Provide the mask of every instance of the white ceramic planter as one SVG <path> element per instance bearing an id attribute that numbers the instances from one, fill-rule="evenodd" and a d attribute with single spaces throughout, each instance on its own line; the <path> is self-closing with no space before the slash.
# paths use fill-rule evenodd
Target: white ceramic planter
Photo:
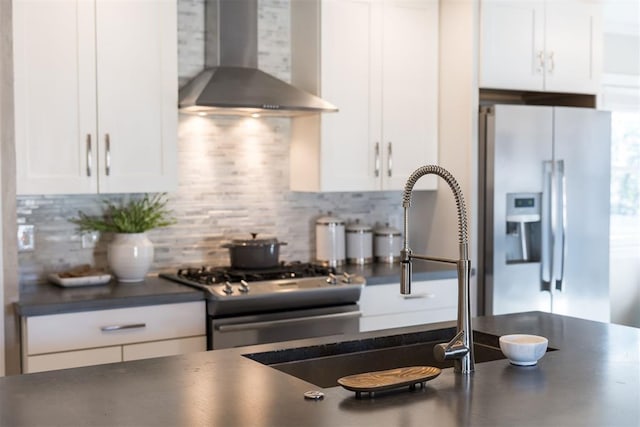
<path id="1" fill-rule="evenodd" d="M 108 247 L 107 258 L 108 256 L 108 264 L 112 272 L 120 282 L 138 282 L 143 281 L 152 264 L 154 256 L 154 248 L 153 244 L 148 238 L 146 233 L 117 233 Z"/>

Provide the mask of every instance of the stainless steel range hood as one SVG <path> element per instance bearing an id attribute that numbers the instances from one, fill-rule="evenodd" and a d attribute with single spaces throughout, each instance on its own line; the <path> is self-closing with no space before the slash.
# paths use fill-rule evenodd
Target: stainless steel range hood
<path id="1" fill-rule="evenodd" d="M 257 0 L 206 0 L 205 5 L 205 60 L 206 68 L 180 90 L 179 107 L 181 111 L 200 114 L 266 115 L 273 116 L 292 116 L 313 113 L 338 111 L 335 106 L 314 95 L 297 88 L 258 69 L 257 64 Z"/>

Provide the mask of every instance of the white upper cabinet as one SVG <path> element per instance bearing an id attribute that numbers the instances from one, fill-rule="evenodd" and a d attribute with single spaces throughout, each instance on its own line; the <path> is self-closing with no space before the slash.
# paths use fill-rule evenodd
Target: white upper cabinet
<path id="1" fill-rule="evenodd" d="M 31 0 L 13 0 L 17 184 L 17 194 L 60 194 L 145 192 L 168 191 L 176 188 L 177 104 L 177 27 L 176 2 L 171 0 L 144 1 L 76 0 L 55 1 Z"/>
<path id="2" fill-rule="evenodd" d="M 434 0 L 346 0 L 340 1 L 317 0 L 292 3 L 292 79 L 295 84 L 324 98 L 338 107 L 339 112 L 298 117 L 292 123 L 291 170 L 291 189 L 295 191 L 352 191 L 401 190 L 410 174 L 421 165 L 437 163 L 438 44 L 438 3 Z M 436 189 L 436 180 L 424 179 L 417 185 L 416 189 Z"/>
<path id="3" fill-rule="evenodd" d="M 550 1 L 481 0 L 480 71 L 480 88 L 595 94 L 598 90 L 601 71 L 602 32 L 600 7 L 597 2 L 576 0 Z"/>

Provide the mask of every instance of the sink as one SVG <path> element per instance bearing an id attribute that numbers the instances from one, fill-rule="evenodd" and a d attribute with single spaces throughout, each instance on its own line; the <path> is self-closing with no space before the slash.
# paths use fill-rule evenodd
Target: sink
<path id="1" fill-rule="evenodd" d="M 409 366 L 434 366 L 442 369 L 453 367 L 453 361 L 438 362 L 434 359 L 433 348 L 436 344 L 448 342 L 455 336 L 456 328 L 446 328 L 437 330 L 417 332 L 319 345 L 248 354 L 244 356 L 323 388 L 336 386 L 339 378 L 349 375 Z M 499 347 L 498 337 L 480 332 L 474 330 L 474 354 L 476 364 L 505 358 Z"/>

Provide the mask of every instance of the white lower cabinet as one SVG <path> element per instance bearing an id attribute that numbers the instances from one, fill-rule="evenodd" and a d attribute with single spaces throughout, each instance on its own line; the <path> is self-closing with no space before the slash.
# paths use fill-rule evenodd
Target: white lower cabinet
<path id="1" fill-rule="evenodd" d="M 201 351 L 206 351 L 206 337 L 202 336 L 184 338 L 135 344 L 124 345 L 122 351 L 122 357 L 123 361 L 136 360 L 155 357 L 168 356 Z"/>
<path id="2" fill-rule="evenodd" d="M 27 373 L 165 356 L 206 350 L 206 340 L 205 301 L 190 302 L 71 313 L 22 317 L 22 373 Z"/>
<path id="3" fill-rule="evenodd" d="M 368 285 L 364 287 L 359 304 L 363 314 L 360 320 L 360 331 L 362 332 L 431 323 L 454 320 L 457 318 L 457 279 L 446 279 L 412 282 L 412 293 L 408 295 L 401 295 L 399 283 L 379 285 Z"/>
<path id="4" fill-rule="evenodd" d="M 30 373 L 94 365 L 118 362 L 122 361 L 122 351 L 120 346 L 111 347 L 54 353 L 41 355 L 27 356 L 25 365 L 23 359 L 23 373 Z"/>

